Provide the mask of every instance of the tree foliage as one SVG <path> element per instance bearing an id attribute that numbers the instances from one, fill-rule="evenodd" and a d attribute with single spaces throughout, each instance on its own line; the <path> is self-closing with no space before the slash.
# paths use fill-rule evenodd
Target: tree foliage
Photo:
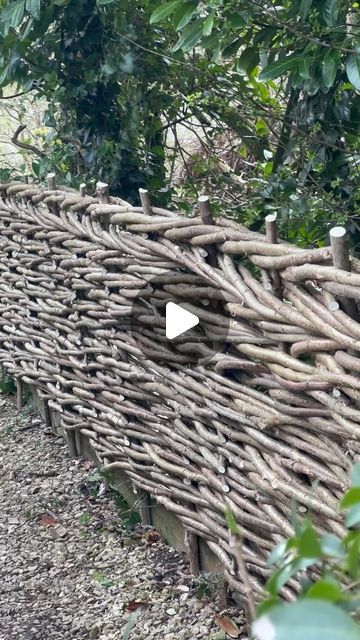
<path id="1" fill-rule="evenodd" d="M 125 0 L 111 2 L 90 0 L 17 0 L 13 2 L 5 2 L 0 17 L 2 37 L 0 64 L 0 86 L 16 85 L 18 90 L 35 92 L 38 97 L 44 97 L 48 102 L 45 124 L 51 128 L 47 141 L 52 150 L 51 164 L 55 162 L 62 172 L 81 181 L 91 176 L 106 179 L 114 190 L 132 198 L 139 187 L 146 183 L 154 190 L 161 188 L 165 179 L 161 114 L 167 107 L 170 98 L 157 90 L 167 76 L 168 68 L 164 60 L 139 48 L 150 39 L 149 16 L 153 7 L 152 1 L 138 3 Z M 39 168 L 40 175 L 49 168 L 45 160 Z M 153 45 L 161 51 L 162 41 Z"/>
<path id="2" fill-rule="evenodd" d="M 341 209 L 356 225 L 359 212 L 360 53 L 359 3 L 346 0 L 286 0 L 276 1 L 239 0 L 199 2 L 195 0 L 178 0 L 160 4 L 150 17 L 153 24 L 171 22 L 178 35 L 173 46 L 174 53 L 180 50 L 186 55 L 195 47 L 204 52 L 209 64 L 221 66 L 224 74 L 231 78 L 236 96 L 234 103 L 242 118 L 242 106 L 246 106 L 248 127 L 263 143 L 253 155 L 257 168 L 251 175 L 254 179 L 251 195 L 260 204 L 257 213 L 274 209 L 287 218 L 305 218 L 309 210 L 317 211 L 321 226 L 327 218 L 335 219 Z M 302 228 L 305 243 L 318 243 L 319 227 L 315 225 L 312 229 Z M 249 138 L 242 140 L 249 150 Z"/>
<path id="3" fill-rule="evenodd" d="M 46 124 L 51 127 L 44 143 L 47 158 L 35 160 L 34 169 L 40 178 L 51 166 L 74 182 L 94 177 L 110 182 L 112 190 L 134 201 L 138 187 L 146 185 L 163 199 L 191 209 L 195 197 L 205 190 L 211 193 L 215 209 L 259 228 L 266 213 L 277 211 L 284 235 L 306 246 L 324 244 L 328 226 L 347 221 L 355 243 L 359 242 L 360 157 L 359 152 L 360 101 L 360 35 L 358 3 L 347 0 L 209 0 L 205 2 L 191 0 L 0 0 L 0 88 L 6 96 L 14 88 L 48 100 Z M 197 144 L 189 149 L 186 137 L 188 133 Z"/>

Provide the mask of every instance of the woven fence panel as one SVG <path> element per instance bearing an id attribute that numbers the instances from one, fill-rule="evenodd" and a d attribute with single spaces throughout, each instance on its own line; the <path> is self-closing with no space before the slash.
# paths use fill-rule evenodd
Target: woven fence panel
<path id="1" fill-rule="evenodd" d="M 133 485 L 150 494 L 159 504 L 176 513 L 190 533 L 204 538 L 223 564 L 229 582 L 240 589 L 225 517 L 226 506 L 234 513 L 244 540 L 243 553 L 255 591 L 260 595 L 268 571 L 265 558 L 279 539 L 292 534 L 291 505 L 295 502 L 299 514 L 311 513 L 316 527 L 340 535 L 343 530 L 337 502 L 347 484 L 349 468 L 360 452 L 360 328 L 357 305 L 360 298 L 360 263 L 353 258 L 351 272 L 333 266 L 331 248 L 304 250 L 251 231 L 224 218 L 186 217 L 149 206 L 133 207 L 118 199 L 89 197 L 61 188 L 52 191 L 17 183 L 0 186 L 0 364 L 14 376 L 37 387 L 50 406 L 60 412 L 63 426 L 68 432 L 78 430 L 87 437 L 107 468 L 123 468 Z M 192 332 L 173 342 L 165 338 L 165 304 L 186 302 L 199 317 L 203 341 L 192 339 Z"/>

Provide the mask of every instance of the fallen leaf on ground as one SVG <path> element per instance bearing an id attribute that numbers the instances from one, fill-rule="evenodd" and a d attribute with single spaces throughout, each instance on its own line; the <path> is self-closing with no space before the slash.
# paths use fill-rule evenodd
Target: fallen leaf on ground
<path id="1" fill-rule="evenodd" d="M 129 617 L 126 625 L 123 632 L 123 640 L 129 640 L 131 632 L 136 624 L 137 619 L 140 615 L 141 613 L 141 609 L 132 612 Z"/>
<path id="2" fill-rule="evenodd" d="M 59 521 L 57 520 L 53 517 L 47 514 L 41 514 L 39 517 L 39 524 L 41 524 L 43 526 L 47 526 L 47 527 L 56 525 Z"/>
<path id="3" fill-rule="evenodd" d="M 127 604 L 126 609 L 127 612 L 131 612 L 135 611 L 140 608 L 143 607 L 147 606 L 148 603 L 139 601 L 131 601 Z"/>
<path id="4" fill-rule="evenodd" d="M 161 537 L 159 533 L 155 531 L 150 531 L 145 534 L 148 544 L 153 544 L 157 542 L 161 539 Z"/>
<path id="5" fill-rule="evenodd" d="M 239 638 L 240 632 L 239 628 L 237 626 L 231 619 L 226 616 L 217 616 L 219 615 L 215 616 L 215 620 L 220 627 L 232 638 Z"/>

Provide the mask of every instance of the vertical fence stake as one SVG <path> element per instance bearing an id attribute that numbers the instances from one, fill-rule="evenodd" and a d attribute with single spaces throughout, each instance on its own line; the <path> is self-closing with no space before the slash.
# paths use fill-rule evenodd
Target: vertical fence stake
<path id="1" fill-rule="evenodd" d="M 56 174 L 54 173 L 48 173 L 47 176 L 47 186 L 49 191 L 55 191 L 57 187 L 56 184 Z M 59 205 L 56 203 L 54 203 L 49 205 L 49 209 L 56 215 L 60 214 L 59 213 Z"/>
<path id="2" fill-rule="evenodd" d="M 204 225 L 209 225 L 214 226 L 214 221 L 213 216 L 211 211 L 210 200 L 208 196 L 204 195 L 198 198 L 198 204 L 201 220 Z M 217 265 L 217 260 L 216 245 L 209 245 L 205 247 L 208 254 L 208 262 L 211 266 L 216 267 Z"/>
<path id="3" fill-rule="evenodd" d="M 100 204 L 105 204 L 109 203 L 109 185 L 100 181 L 99 180 L 96 184 L 96 195 L 98 196 Z"/>
<path id="4" fill-rule="evenodd" d="M 51 412 L 48 403 L 48 401 L 44 399 L 43 405 L 44 417 L 45 424 L 46 428 L 51 429 L 52 429 L 52 423 Z"/>
<path id="5" fill-rule="evenodd" d="M 56 174 L 54 173 L 50 173 L 47 175 L 47 179 L 48 189 L 52 191 L 56 190 Z"/>
<path id="6" fill-rule="evenodd" d="M 330 231 L 330 239 L 331 243 L 334 267 L 349 272 L 351 271 L 351 264 L 349 256 L 349 250 L 346 229 L 343 227 L 337 226 L 339 227 L 333 227 Z M 341 305 L 346 313 L 352 318 L 356 318 L 357 312 L 355 301 L 347 298 L 339 297 Z"/>
<path id="7" fill-rule="evenodd" d="M 80 195 L 81 197 L 85 197 L 86 195 L 86 183 L 81 183 L 79 189 Z"/>
<path id="8" fill-rule="evenodd" d="M 277 216 L 277 214 L 270 214 L 265 217 L 266 236 L 267 242 L 273 244 L 278 244 Z M 281 281 L 278 270 L 274 269 L 270 269 L 270 275 L 273 287 L 273 293 L 277 298 L 282 299 L 282 286 Z"/>
<path id="9" fill-rule="evenodd" d="M 283 293 L 281 279 L 279 273 L 277 269 L 269 269 L 270 283 L 266 279 L 266 277 L 264 282 L 264 276 L 263 274 L 264 288 L 267 289 L 268 285 L 271 284 L 271 288 L 273 295 L 282 300 L 283 298 Z M 278 243 L 277 214 L 270 214 L 265 217 L 266 238 L 268 243 L 274 244 Z M 286 345 L 282 342 L 278 343 L 279 350 L 285 353 L 287 352 Z"/>
<path id="10" fill-rule="evenodd" d="M 20 378 L 16 378 L 16 401 L 17 409 L 20 411 L 23 407 L 23 386 L 22 382 Z"/>
<path id="11" fill-rule="evenodd" d="M 100 181 L 96 182 L 96 195 L 98 198 L 100 204 L 107 204 L 110 202 L 109 189 L 109 185 Z M 107 214 L 101 217 L 101 222 L 103 229 L 107 232 L 109 232 L 110 222 L 110 216 Z"/>
<path id="12" fill-rule="evenodd" d="M 76 440 L 76 435 L 75 430 L 66 430 L 66 437 L 68 446 L 68 450 L 70 457 L 74 458 L 78 457 L 78 452 Z"/>
<path id="13" fill-rule="evenodd" d="M 187 530 L 186 529 L 185 536 L 185 540 L 188 552 L 187 553 L 189 561 L 191 574 L 197 577 L 200 573 L 200 559 L 199 538 L 197 535 Z"/>
<path id="14" fill-rule="evenodd" d="M 152 215 L 153 213 L 152 207 L 151 204 L 150 195 L 148 190 L 141 188 L 139 190 L 140 199 L 144 214 L 148 215 Z"/>

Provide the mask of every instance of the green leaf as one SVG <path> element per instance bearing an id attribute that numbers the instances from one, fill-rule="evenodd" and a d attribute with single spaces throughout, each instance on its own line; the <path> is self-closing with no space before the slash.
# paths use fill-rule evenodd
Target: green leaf
<path id="1" fill-rule="evenodd" d="M 97 0 L 97 5 L 100 6 L 110 4 L 114 2 L 114 0 Z"/>
<path id="2" fill-rule="evenodd" d="M 345 550 L 343 545 L 341 539 L 333 534 L 326 534 L 320 538 L 320 542 L 322 554 L 331 557 L 340 558 L 344 558 L 345 554 Z"/>
<path id="3" fill-rule="evenodd" d="M 255 45 L 261 43 L 266 45 L 266 47 L 270 47 L 273 39 L 278 33 L 278 29 L 273 27 L 266 27 L 262 29 L 254 36 L 253 40 L 253 44 Z"/>
<path id="4" fill-rule="evenodd" d="M 0 87 L 4 84 L 5 84 L 10 74 L 11 69 L 9 65 L 6 65 L 0 72 Z"/>
<path id="5" fill-rule="evenodd" d="M 25 0 L 16 0 L 16 2 L 13 2 L 7 6 L 2 10 L 0 15 L 0 19 L 2 23 L 6 24 L 7 29 L 5 31 L 5 36 L 9 27 L 15 28 L 19 26 L 23 19 L 25 10 Z"/>
<path id="6" fill-rule="evenodd" d="M 360 463 L 357 463 L 353 465 L 351 469 L 350 476 L 352 486 L 359 487 L 360 487 Z M 360 56 L 358 56 L 358 60 L 359 60 L 358 64 L 360 65 Z"/>
<path id="7" fill-rule="evenodd" d="M 174 52 L 179 50 L 188 51 L 195 47 L 202 38 L 203 34 L 204 19 L 201 19 L 190 25 L 184 30 L 178 41 L 173 49 Z"/>
<path id="8" fill-rule="evenodd" d="M 281 605 L 273 608 L 254 622 L 252 630 L 257 640 L 267 640 L 271 638 L 275 640 L 325 640 L 359 640 L 360 634 L 360 628 L 347 614 L 338 607 L 331 603 L 319 600 L 304 599 L 293 603 Z"/>
<path id="9" fill-rule="evenodd" d="M 126 624 L 123 631 L 123 640 L 129 640 L 132 631 L 135 625 L 137 620 L 142 612 L 142 607 L 139 607 L 138 609 L 130 613 Z"/>
<path id="10" fill-rule="evenodd" d="M 257 136 L 262 137 L 267 136 L 269 132 L 268 126 L 266 122 L 263 118 L 258 118 L 256 121 L 255 125 L 255 129 Z"/>
<path id="11" fill-rule="evenodd" d="M 269 559 L 268 557 L 267 564 L 270 566 L 277 563 L 284 558 L 287 552 L 287 540 L 283 540 L 277 544 L 270 554 Z"/>
<path id="12" fill-rule="evenodd" d="M 338 16 L 339 12 L 339 4 L 338 0 L 326 0 L 323 12 L 323 16 L 326 23 L 329 27 L 334 27 L 337 23 Z"/>
<path id="13" fill-rule="evenodd" d="M 305 22 L 312 4 L 313 0 L 301 0 L 301 3 L 299 9 L 299 14 L 301 21 L 301 22 Z"/>
<path id="14" fill-rule="evenodd" d="M 211 12 L 207 18 L 206 19 L 203 28 L 203 32 L 204 36 L 210 36 L 212 32 L 213 26 L 214 24 L 215 12 Z"/>
<path id="15" fill-rule="evenodd" d="M 343 599 L 343 595 L 342 590 L 339 584 L 332 581 L 323 579 L 325 580 L 321 580 L 310 587 L 306 594 L 307 599 L 308 598 L 326 600 L 332 602 L 337 602 Z"/>
<path id="16" fill-rule="evenodd" d="M 310 58 L 304 56 L 299 66 L 298 70 L 299 74 L 303 79 L 308 80 L 311 78 L 310 71 L 314 69 L 313 68 L 311 64 L 311 59 L 308 59 Z"/>
<path id="17" fill-rule="evenodd" d="M 340 503 L 340 506 L 345 509 L 351 507 L 356 504 L 360 504 L 360 487 L 353 487 L 347 491 L 342 499 Z"/>
<path id="18" fill-rule="evenodd" d="M 38 19 L 40 15 L 41 4 L 41 0 L 26 0 L 26 9 L 31 15 L 34 19 Z"/>
<path id="19" fill-rule="evenodd" d="M 352 533 L 354 536 L 348 546 L 348 552 L 346 562 L 348 570 L 353 579 L 357 579 L 359 574 L 359 568 L 360 558 L 359 554 L 360 548 L 360 535 L 357 531 Z"/>
<path id="20" fill-rule="evenodd" d="M 189 23 L 195 12 L 198 6 L 192 1 L 188 1 L 183 3 L 176 12 L 174 16 L 173 23 L 176 30 L 179 31 L 183 29 Z"/>
<path id="21" fill-rule="evenodd" d="M 279 569 L 279 570 L 272 574 L 266 584 L 266 590 L 274 597 L 278 594 L 281 589 L 288 581 L 292 576 L 296 575 L 299 571 L 304 570 L 316 562 L 316 559 L 312 558 L 297 558 Z"/>
<path id="22" fill-rule="evenodd" d="M 235 518 L 232 512 L 228 506 L 225 512 L 225 514 L 226 521 L 229 531 L 233 534 L 238 535 L 239 533 L 239 529 Z"/>
<path id="23" fill-rule="evenodd" d="M 222 53 L 222 57 L 225 59 L 233 57 L 237 52 L 239 48 L 241 45 L 241 39 L 237 38 L 226 46 L 223 50 Z"/>
<path id="24" fill-rule="evenodd" d="M 263 81 L 267 81 L 275 79 L 288 71 L 298 67 L 302 60 L 302 56 L 298 54 L 292 54 L 282 58 L 268 65 L 264 68 L 260 74 L 259 79 Z"/>
<path id="25" fill-rule="evenodd" d="M 338 62 L 337 55 L 335 58 L 332 51 L 330 51 L 324 58 L 322 64 L 322 75 L 325 86 L 329 88 L 333 86 L 335 81 L 337 70 Z"/>
<path id="26" fill-rule="evenodd" d="M 232 26 L 236 28 L 241 28 L 247 25 L 246 21 L 243 16 L 239 13 L 231 13 L 228 17 L 228 19 Z"/>
<path id="27" fill-rule="evenodd" d="M 359 524 L 360 522 L 360 504 L 357 504 L 349 509 L 345 519 L 345 527 L 350 528 Z"/>
<path id="28" fill-rule="evenodd" d="M 23 30 L 22 31 L 21 35 L 20 40 L 23 41 L 27 39 L 32 29 L 33 29 L 34 23 L 35 18 L 31 17 L 26 21 L 25 25 L 25 29 Z"/>
<path id="29" fill-rule="evenodd" d="M 256 607 L 256 617 L 260 617 L 262 615 L 266 613 L 271 609 L 280 604 L 280 599 L 276 597 L 277 598 L 270 598 L 263 601 Z"/>
<path id="30" fill-rule="evenodd" d="M 174 0 L 169 3 L 163 4 L 155 9 L 150 18 L 150 24 L 153 24 L 157 22 L 160 22 L 166 18 L 173 14 L 182 1 L 183 0 Z"/>
<path id="31" fill-rule="evenodd" d="M 238 60 L 236 65 L 237 69 L 240 73 L 243 72 L 249 75 L 256 67 L 259 63 L 259 51 L 257 47 L 247 47 L 242 53 Z"/>
<path id="32" fill-rule="evenodd" d="M 217 29 L 216 32 L 213 31 L 212 35 L 208 36 L 204 36 L 202 40 L 202 45 L 205 49 L 210 51 L 214 50 L 218 52 L 219 50 L 219 33 Z"/>
<path id="33" fill-rule="evenodd" d="M 322 552 L 318 536 L 312 527 L 310 523 L 309 524 L 301 535 L 299 539 L 298 546 L 299 553 L 306 558 L 315 558 L 321 556 Z"/>

